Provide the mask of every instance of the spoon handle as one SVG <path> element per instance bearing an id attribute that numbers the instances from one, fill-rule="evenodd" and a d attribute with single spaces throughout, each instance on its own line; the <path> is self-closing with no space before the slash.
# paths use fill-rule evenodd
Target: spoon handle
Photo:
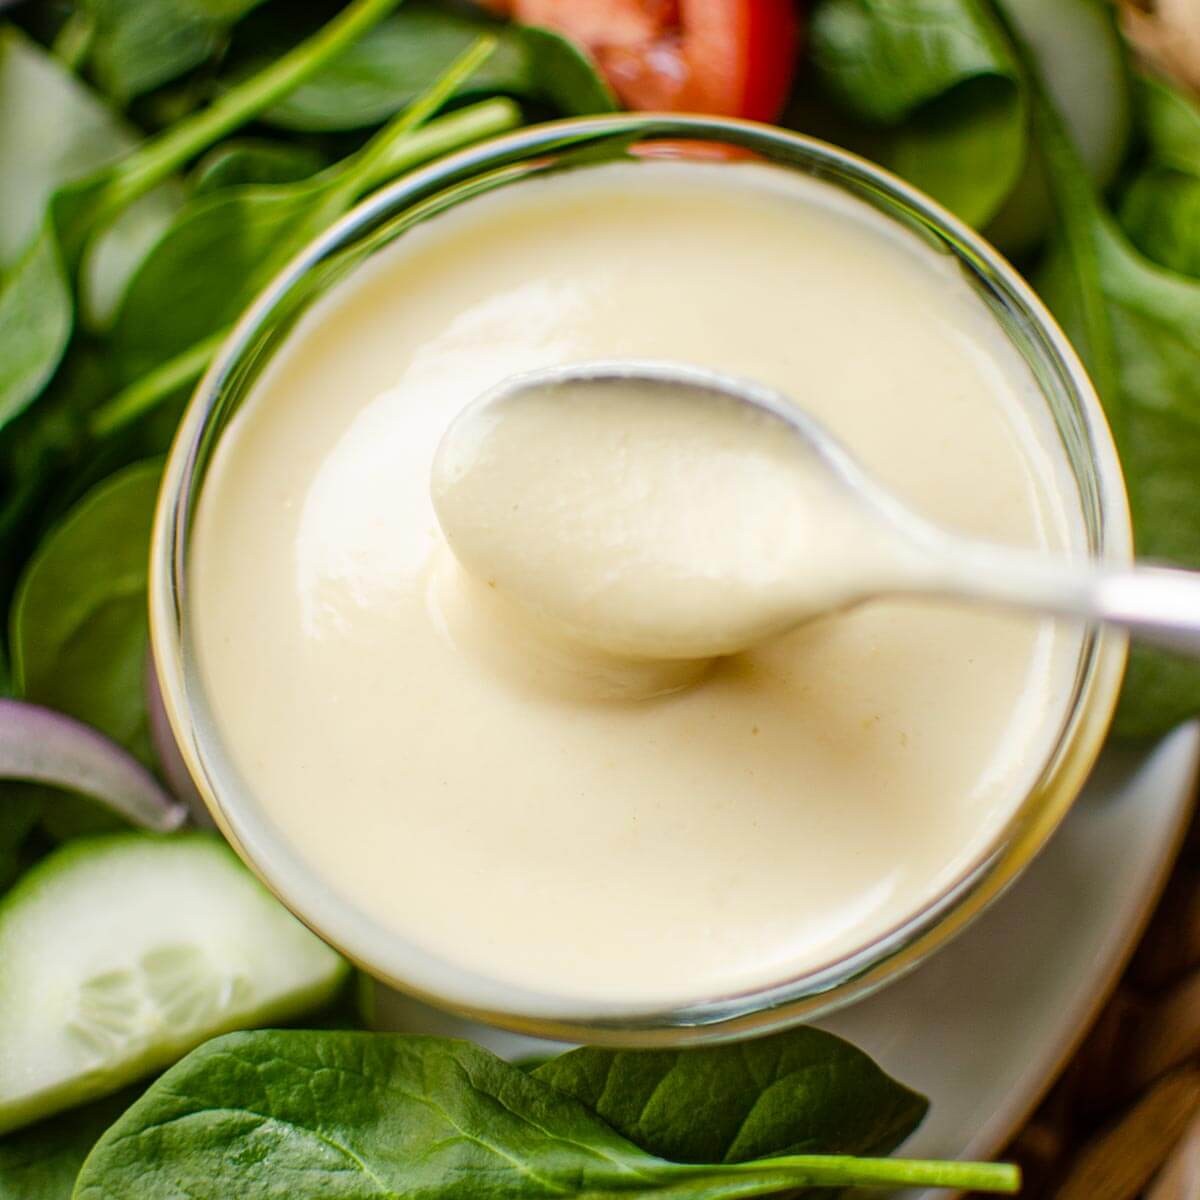
<path id="1" fill-rule="evenodd" d="M 1187 655 L 1200 657 L 1200 573 L 1177 569 L 1145 566 L 1097 571 L 1091 583 L 1091 617 L 1120 625 L 1140 640 Z"/>
<path id="2" fill-rule="evenodd" d="M 945 593 L 1002 605 L 1120 626 L 1141 641 L 1194 657 L 1200 657 L 1200 572 L 1154 566 L 1092 566 L 1048 559 L 1024 552 L 995 547 L 969 546 L 961 556 L 955 555 L 955 569 L 941 580 Z"/>

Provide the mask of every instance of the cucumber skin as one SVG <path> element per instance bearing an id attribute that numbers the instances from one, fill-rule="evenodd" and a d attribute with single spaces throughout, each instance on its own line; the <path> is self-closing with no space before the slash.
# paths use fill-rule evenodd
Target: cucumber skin
<path id="1" fill-rule="evenodd" d="M 201 1033 L 194 1033 L 148 1049 L 145 1053 L 119 1062 L 111 1070 L 98 1070 L 32 1094 L 12 1103 L 0 1099 L 0 1135 L 77 1106 L 99 1099 L 169 1066 L 209 1038 L 252 1027 L 258 1028 L 292 1021 L 329 1003 L 343 986 L 352 968 L 338 956 L 333 969 L 307 989 L 295 990 L 256 1010 L 252 1018 L 239 1017 L 215 1023 Z M 63 874 L 72 871 L 81 858 L 86 863 L 98 854 L 117 853 L 128 848 L 145 849 L 155 843 L 185 849 L 190 844 L 224 857 L 267 902 L 280 903 L 245 867 L 223 838 L 207 831 L 188 831 L 167 835 L 133 831 L 78 838 L 60 847 L 32 867 L 0 901 L 0 947 L 11 912 L 37 900 Z M 6 978 L 6 964 L 0 962 L 0 988 L 29 986 L 28 982 Z M 5 1088 L 0 1076 L 0 1098 Z M 171 898 L 167 893 L 163 903 L 169 905 Z"/>

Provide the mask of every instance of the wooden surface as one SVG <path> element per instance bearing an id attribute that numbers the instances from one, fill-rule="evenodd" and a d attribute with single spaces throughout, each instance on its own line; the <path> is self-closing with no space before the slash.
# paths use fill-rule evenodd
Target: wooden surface
<path id="1" fill-rule="evenodd" d="M 1024 1130 L 1008 1148 L 1007 1157 L 1022 1164 L 1026 1181 L 1022 1196 L 1037 1200 L 1200 1200 L 1200 821 L 1195 817 L 1171 880 L 1124 978 L 1081 1048 Z"/>

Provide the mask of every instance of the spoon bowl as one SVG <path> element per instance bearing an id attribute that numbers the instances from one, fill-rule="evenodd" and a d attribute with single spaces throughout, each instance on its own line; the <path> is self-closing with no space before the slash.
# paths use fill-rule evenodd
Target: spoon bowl
<path id="1" fill-rule="evenodd" d="M 785 397 L 762 386 L 695 367 L 652 361 L 603 361 L 550 368 L 513 376 L 476 399 L 446 431 L 434 462 L 431 489 L 435 508 L 454 555 L 475 579 L 534 613 L 540 624 L 606 654 L 649 659 L 708 658 L 737 652 L 813 617 L 857 603 L 876 591 L 877 564 L 906 542 L 886 532 L 908 516 L 835 439 Z"/>

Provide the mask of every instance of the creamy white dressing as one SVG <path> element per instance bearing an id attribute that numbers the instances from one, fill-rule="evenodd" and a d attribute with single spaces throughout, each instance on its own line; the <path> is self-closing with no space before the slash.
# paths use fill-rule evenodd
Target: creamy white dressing
<path id="1" fill-rule="evenodd" d="M 1040 772 L 1068 703 L 1079 635 L 1052 623 L 923 603 L 881 602 L 773 637 L 700 670 L 687 658 L 630 679 L 628 628 L 581 653 L 578 631 L 596 628 L 596 551 L 621 561 L 620 614 L 636 627 L 655 601 L 635 567 L 649 550 L 669 568 L 654 586 L 702 585 L 696 620 L 710 630 L 727 606 L 783 579 L 810 545 L 781 515 L 800 498 L 761 456 L 721 455 L 719 488 L 688 477 L 714 465 L 711 442 L 640 408 L 596 429 L 593 490 L 556 457 L 553 424 L 529 412 L 527 472 L 485 482 L 557 523 L 552 539 L 494 513 L 508 543 L 504 582 L 469 546 L 483 509 L 471 499 L 451 555 L 429 498 L 434 454 L 452 420 L 478 395 L 516 371 L 604 358 L 667 359 L 752 378 L 798 399 L 910 506 L 957 530 L 998 541 L 1059 551 L 1079 541 L 1079 513 L 1034 379 L 946 259 L 831 187 L 761 167 L 650 162 L 592 167 L 475 199 L 398 240 L 302 318 L 221 441 L 198 508 L 190 584 L 198 668 L 225 747 L 242 784 L 330 887 L 421 948 L 481 975 L 553 994 L 648 1005 L 699 999 L 780 980 L 858 950 L 921 909 L 981 857 Z M 590 520 L 584 496 L 613 501 L 606 446 L 622 427 L 669 466 L 670 486 L 641 506 L 634 481 L 616 526 Z M 549 621 L 522 574 L 551 545 L 563 554 L 550 571 L 574 615 Z M 712 524 L 738 540 L 739 553 L 712 576 Z M 736 491 L 746 508 L 732 514 L 721 497 Z"/>
<path id="2" fill-rule="evenodd" d="M 715 389 L 644 378 L 598 377 L 528 385 L 519 379 L 468 408 L 448 430 L 434 459 L 431 488 L 435 509 L 453 554 L 477 580 L 527 609 L 532 619 L 587 647 L 639 660 L 711 658 L 743 651 L 806 620 L 870 595 L 873 585 L 905 574 L 906 544 L 785 419 Z"/>

